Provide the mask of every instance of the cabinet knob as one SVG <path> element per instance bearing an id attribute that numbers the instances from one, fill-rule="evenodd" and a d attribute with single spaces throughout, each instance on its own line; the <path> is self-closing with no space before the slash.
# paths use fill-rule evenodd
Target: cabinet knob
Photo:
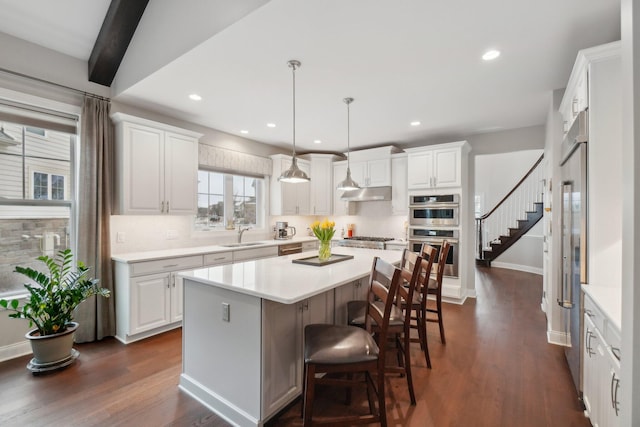
<path id="1" fill-rule="evenodd" d="M 164 213 L 165 207 L 165 203 L 163 200 L 161 203 L 161 213 Z"/>
<path id="2" fill-rule="evenodd" d="M 169 201 L 167 201 L 166 204 L 166 212 L 169 213 Z"/>

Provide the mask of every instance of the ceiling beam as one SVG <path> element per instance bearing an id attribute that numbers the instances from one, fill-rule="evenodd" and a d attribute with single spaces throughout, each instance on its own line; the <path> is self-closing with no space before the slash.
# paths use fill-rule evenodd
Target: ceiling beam
<path id="1" fill-rule="evenodd" d="M 88 62 L 88 69 L 89 81 L 106 86 L 110 86 L 115 76 L 149 0 L 112 0 L 95 43 Z"/>

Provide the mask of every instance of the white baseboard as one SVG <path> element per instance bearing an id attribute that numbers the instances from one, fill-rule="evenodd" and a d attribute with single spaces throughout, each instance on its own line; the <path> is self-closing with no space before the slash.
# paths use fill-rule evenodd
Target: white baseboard
<path id="1" fill-rule="evenodd" d="M 32 353 L 31 347 L 29 341 L 25 340 L 18 343 L 11 344 L 6 346 L 0 347 L 0 362 L 8 360 L 22 356 L 27 355 Z"/>
<path id="2" fill-rule="evenodd" d="M 508 263 L 492 261 L 491 264 L 492 267 L 502 268 L 521 271 L 541 275 L 543 275 L 543 269 L 541 268 L 534 267 L 522 265 Z"/>
<path id="3" fill-rule="evenodd" d="M 547 337 L 548 343 L 563 346 L 570 346 L 566 344 L 570 342 L 568 334 L 564 332 L 554 331 L 547 331 Z"/>

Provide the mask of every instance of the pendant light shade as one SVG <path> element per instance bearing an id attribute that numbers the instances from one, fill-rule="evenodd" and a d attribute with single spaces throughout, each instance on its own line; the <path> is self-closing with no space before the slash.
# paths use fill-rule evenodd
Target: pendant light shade
<path id="1" fill-rule="evenodd" d="M 292 162 L 290 168 L 283 172 L 278 179 L 279 181 L 287 183 L 300 183 L 309 182 L 310 179 L 305 172 L 298 167 L 297 162 L 295 144 L 295 70 L 300 67 L 301 63 L 296 60 L 290 60 L 288 63 L 289 67 L 292 68 L 293 86 L 293 147 Z"/>
<path id="2" fill-rule="evenodd" d="M 349 110 L 350 104 L 355 100 L 352 98 L 344 98 L 342 102 L 345 102 L 347 106 L 347 138 L 348 146 L 347 159 L 348 163 L 347 167 L 346 178 L 338 184 L 337 189 L 342 191 L 355 190 L 359 189 L 361 187 L 351 178 L 350 163 L 350 108 Z"/>

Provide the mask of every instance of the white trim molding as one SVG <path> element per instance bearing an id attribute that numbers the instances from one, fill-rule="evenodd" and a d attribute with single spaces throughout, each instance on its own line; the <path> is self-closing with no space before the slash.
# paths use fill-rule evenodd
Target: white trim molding
<path id="1" fill-rule="evenodd" d="M 521 271 L 541 275 L 543 275 L 543 269 L 541 268 L 523 265 L 514 264 L 494 261 L 491 264 L 492 267 L 502 268 Z"/>
<path id="2" fill-rule="evenodd" d="M 30 344 L 26 339 L 20 342 L 7 345 L 0 348 L 0 362 L 16 358 L 22 356 L 27 355 L 32 353 L 32 350 Z"/>

